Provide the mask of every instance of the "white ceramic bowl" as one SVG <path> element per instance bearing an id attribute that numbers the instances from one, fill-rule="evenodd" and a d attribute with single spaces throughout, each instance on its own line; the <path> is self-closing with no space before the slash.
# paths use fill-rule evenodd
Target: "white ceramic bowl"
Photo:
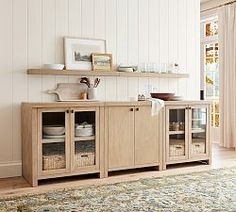
<path id="1" fill-rule="evenodd" d="M 45 135 L 56 136 L 62 135 L 65 134 L 65 127 L 61 125 L 44 125 L 43 128 L 43 132 Z"/>
<path id="2" fill-rule="evenodd" d="M 78 137 L 86 137 L 93 136 L 94 134 L 93 125 L 89 124 L 84 125 L 84 124 L 80 125 L 76 125 L 75 130 L 75 136 Z"/>
<path id="3" fill-rule="evenodd" d="M 48 69 L 59 70 L 63 70 L 64 68 L 64 64 L 44 64 L 43 69 Z"/>

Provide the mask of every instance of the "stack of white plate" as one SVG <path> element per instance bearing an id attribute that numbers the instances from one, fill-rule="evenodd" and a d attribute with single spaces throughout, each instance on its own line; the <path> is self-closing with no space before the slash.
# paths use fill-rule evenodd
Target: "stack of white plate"
<path id="1" fill-rule="evenodd" d="M 124 65 L 118 67 L 118 69 L 119 72 L 133 72 L 137 70 L 137 67 L 135 66 L 122 66 Z"/>
<path id="2" fill-rule="evenodd" d="M 85 122 L 81 124 L 76 124 L 75 129 L 75 136 L 78 137 L 86 137 L 93 136 L 94 134 L 93 125 L 91 124 L 87 124 L 89 123 Z"/>
<path id="3" fill-rule="evenodd" d="M 182 96 L 175 96 L 170 100 L 173 101 L 183 101 L 184 100 Z"/>

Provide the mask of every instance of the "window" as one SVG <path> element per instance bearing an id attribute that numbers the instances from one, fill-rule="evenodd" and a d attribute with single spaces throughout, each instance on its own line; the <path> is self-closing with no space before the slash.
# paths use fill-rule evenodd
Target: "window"
<path id="1" fill-rule="evenodd" d="M 211 110 L 211 114 L 212 126 L 215 127 L 219 127 L 219 55 L 218 32 L 218 22 L 217 18 L 214 18 L 214 19 L 203 21 L 201 25 L 201 40 L 202 62 L 202 67 L 201 65 L 202 73 L 202 78 L 201 80 L 203 81 L 204 97 L 207 100 L 212 100 L 213 104 Z"/>

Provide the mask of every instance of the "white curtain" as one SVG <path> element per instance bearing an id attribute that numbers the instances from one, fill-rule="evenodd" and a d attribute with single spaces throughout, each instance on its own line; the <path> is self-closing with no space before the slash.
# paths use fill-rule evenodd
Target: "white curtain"
<path id="1" fill-rule="evenodd" d="M 219 8 L 219 43 L 220 65 L 220 142 L 221 146 L 228 148 L 236 147 L 236 3 L 235 3 Z"/>

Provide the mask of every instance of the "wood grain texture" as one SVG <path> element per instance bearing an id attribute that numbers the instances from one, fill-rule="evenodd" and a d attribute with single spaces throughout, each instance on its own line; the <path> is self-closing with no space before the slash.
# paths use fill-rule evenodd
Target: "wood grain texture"
<path id="1" fill-rule="evenodd" d="M 158 120 L 157 116 L 151 116 L 151 113 L 150 106 L 145 106 L 147 107 L 136 107 L 135 110 L 135 165 L 144 165 L 151 164 L 160 163 L 159 156 L 159 149 L 160 147 L 158 142 L 158 138 L 159 134 L 157 128 L 158 124 Z"/>
<path id="2" fill-rule="evenodd" d="M 134 166 L 134 108 L 130 106 L 126 107 L 109 107 L 108 120 L 108 169 L 111 170 Z M 133 111 L 130 110 L 133 109 Z"/>

